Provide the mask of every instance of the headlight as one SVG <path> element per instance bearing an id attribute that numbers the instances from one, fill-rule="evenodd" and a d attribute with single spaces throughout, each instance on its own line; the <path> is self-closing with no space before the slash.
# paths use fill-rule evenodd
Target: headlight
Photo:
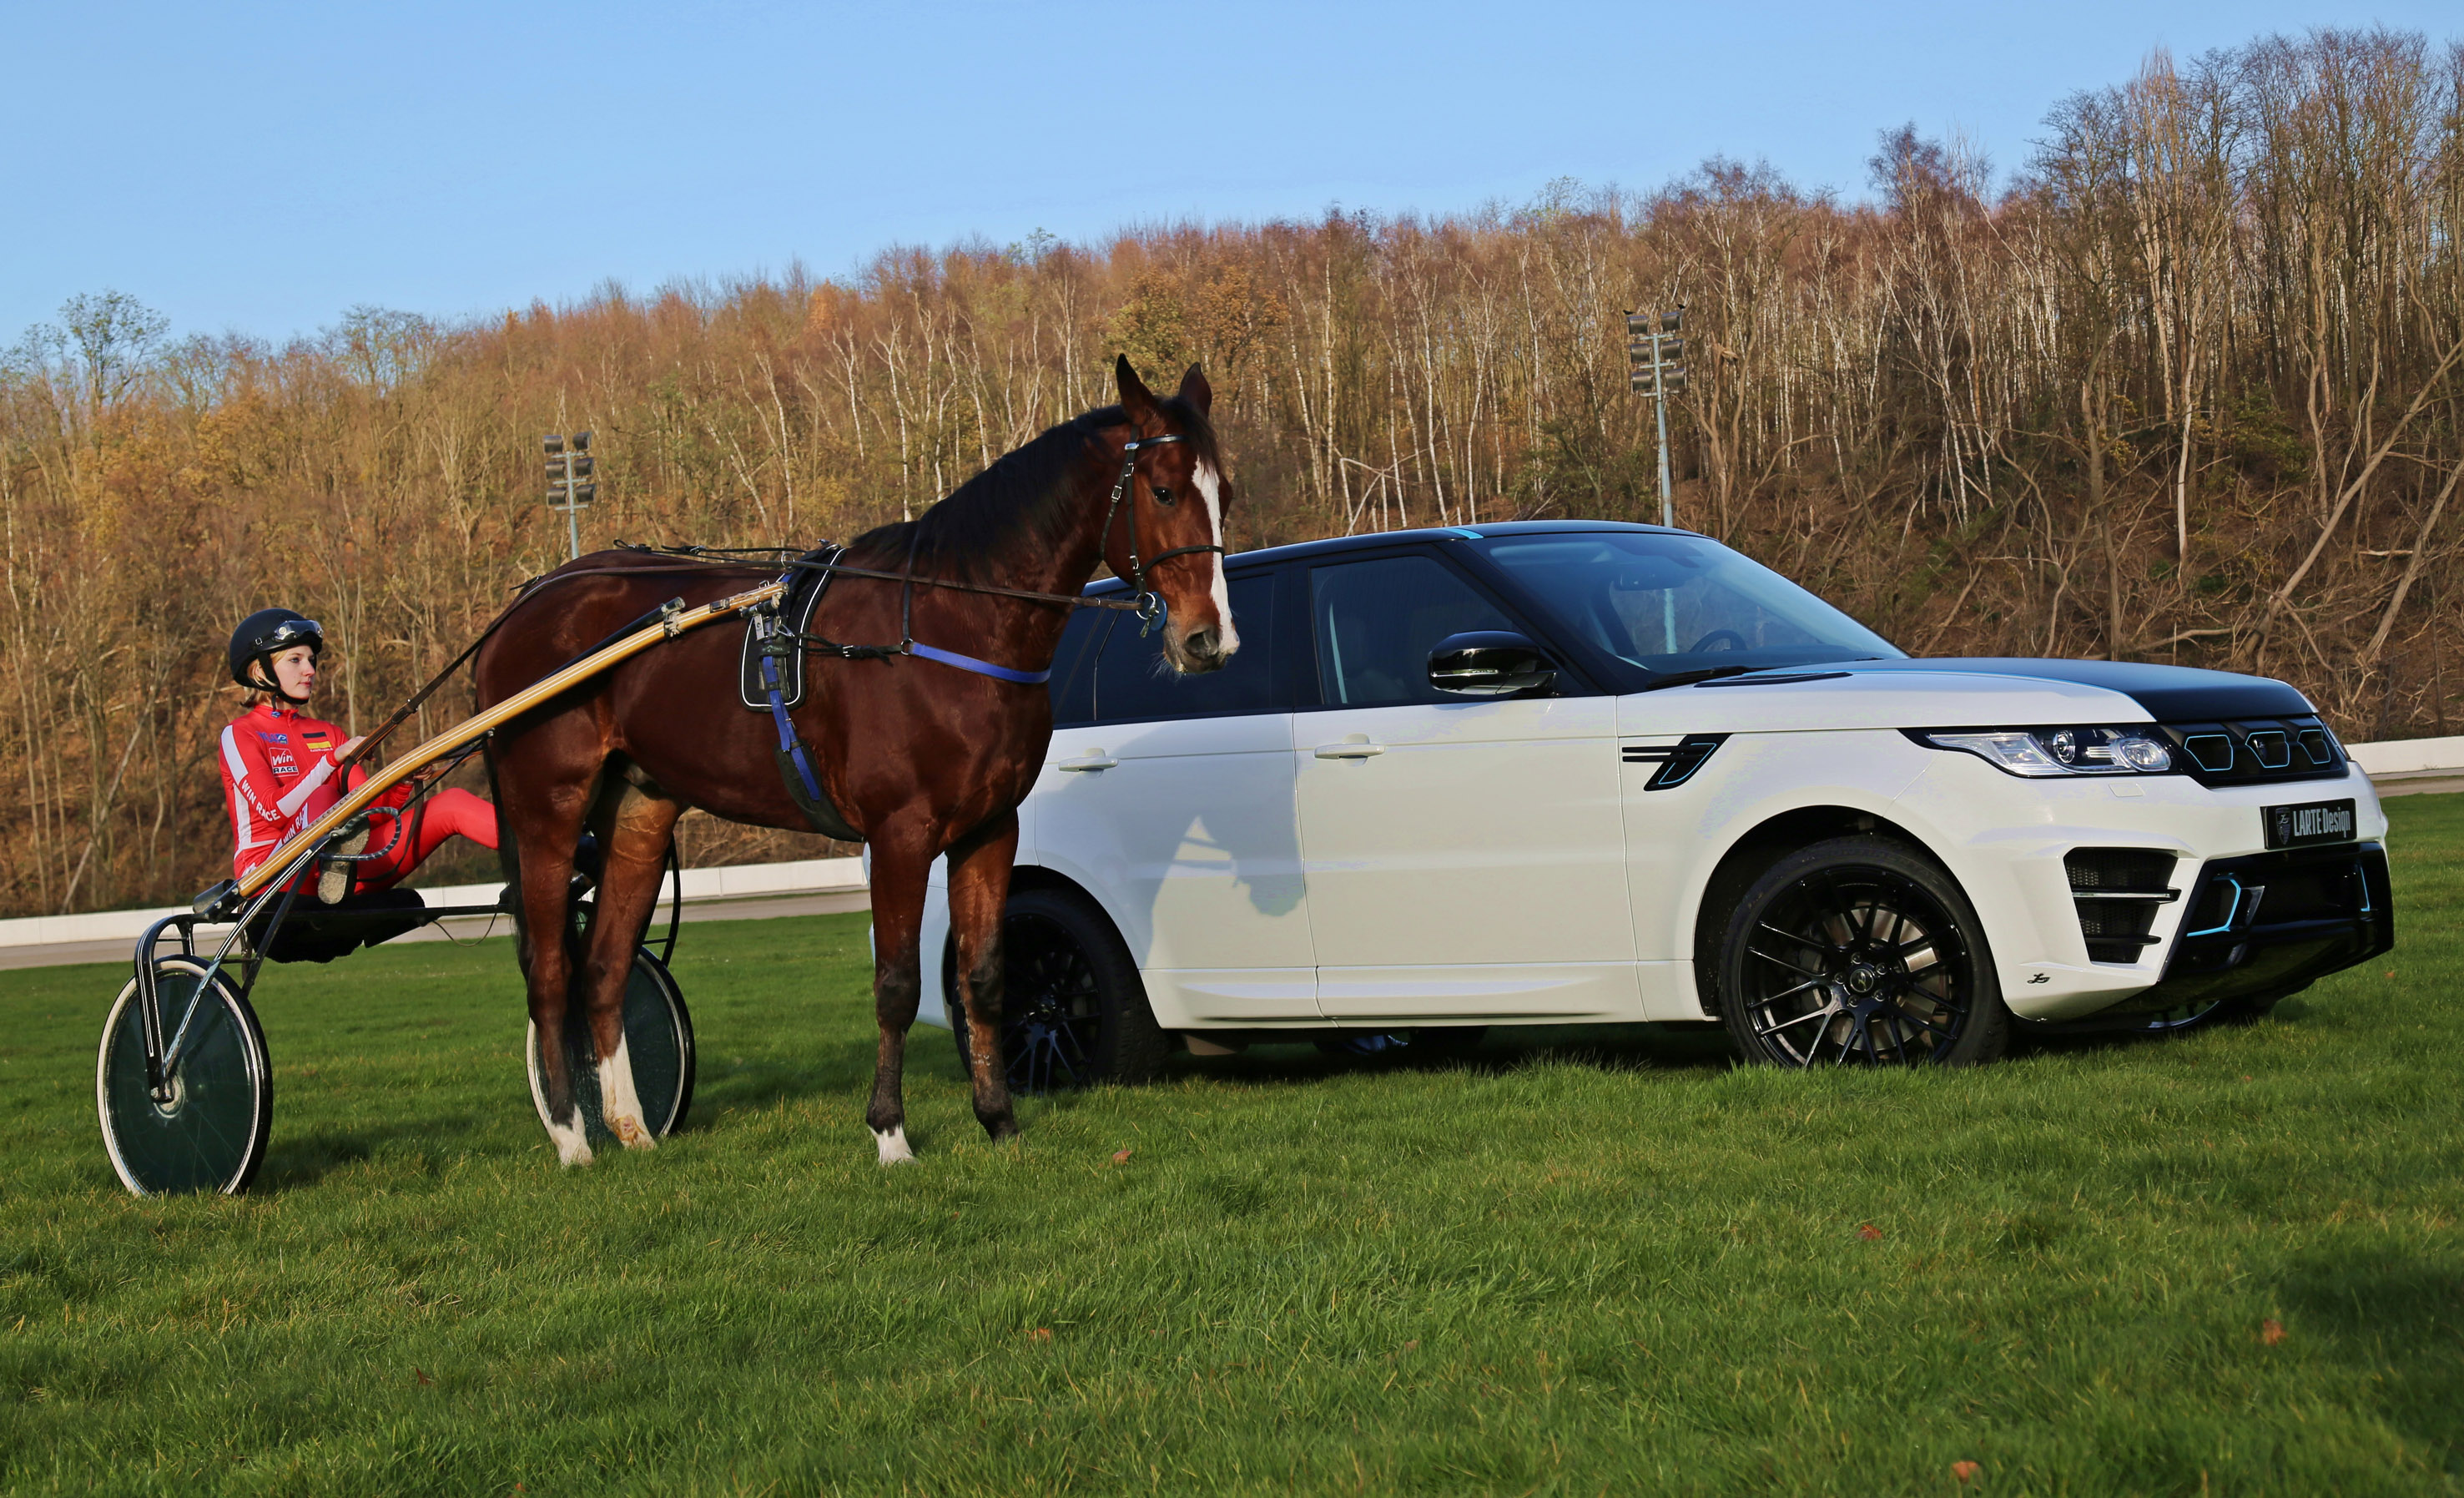
<path id="1" fill-rule="evenodd" d="M 2051 777 L 2082 774 L 2155 774 L 2170 772 L 2173 759 L 2167 746 L 2142 728 L 2129 727 L 2064 727 L 2028 730 L 1926 732 L 1919 737 L 1935 747 L 1970 752 L 2010 773 L 2025 777 Z"/>

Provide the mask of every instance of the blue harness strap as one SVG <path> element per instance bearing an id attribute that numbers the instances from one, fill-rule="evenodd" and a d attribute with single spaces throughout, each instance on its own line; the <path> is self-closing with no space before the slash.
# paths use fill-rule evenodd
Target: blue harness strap
<path id="1" fill-rule="evenodd" d="M 1009 668 L 911 640 L 906 648 L 911 654 L 1002 681 L 1027 685 L 1043 684 L 1048 681 L 1052 671 L 1025 672 Z"/>
<path id="2" fill-rule="evenodd" d="M 803 741 L 795 731 L 785 706 L 775 660 L 765 655 L 760 663 L 771 714 L 780 735 L 780 751 L 793 764 L 806 797 L 818 803 L 821 798 L 821 791 Z"/>

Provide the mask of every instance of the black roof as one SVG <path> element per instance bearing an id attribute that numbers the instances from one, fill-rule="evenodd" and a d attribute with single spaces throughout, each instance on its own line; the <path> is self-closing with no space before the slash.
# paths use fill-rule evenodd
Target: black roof
<path id="1" fill-rule="evenodd" d="M 1468 540 L 1529 535 L 1593 533 L 1610 531 L 1695 536 L 1699 533 L 1657 525 L 1603 520 L 1529 520 L 1375 532 L 1305 541 L 1234 554 L 1226 558 L 1227 568 L 1298 562 L 1404 543 Z M 1127 585 L 1118 578 L 1106 578 L 1089 585 L 1088 593 L 1106 592 Z"/>

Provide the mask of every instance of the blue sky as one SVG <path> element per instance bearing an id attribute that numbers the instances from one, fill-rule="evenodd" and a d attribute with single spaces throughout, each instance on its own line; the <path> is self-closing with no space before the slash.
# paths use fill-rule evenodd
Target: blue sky
<path id="1" fill-rule="evenodd" d="M 2453 2 L 2379 4 L 1749 5 L 1444 4 L 1035 5 L 130 5 L 0 0 L 0 348 L 76 293 L 117 288 L 169 315 L 177 333 L 232 330 L 280 340 L 365 303 L 452 319 L 583 296 L 610 277 L 633 288 L 803 265 L 840 276 L 892 243 L 1014 242 L 1038 228 L 1073 239 L 1153 220 L 1313 217 L 1329 207 L 1431 213 L 1529 199 L 1553 178 L 1650 188 L 1717 154 L 1769 161 L 1794 181 L 1860 196 L 1877 131 L 1910 120 L 1929 135 L 1964 131 L 2005 171 L 2023 163 L 2047 109 L 2069 91 L 2123 80 L 2159 44 L 2185 57 L 2271 30 L 2382 23 L 2446 38 L 2464 33 Z"/>

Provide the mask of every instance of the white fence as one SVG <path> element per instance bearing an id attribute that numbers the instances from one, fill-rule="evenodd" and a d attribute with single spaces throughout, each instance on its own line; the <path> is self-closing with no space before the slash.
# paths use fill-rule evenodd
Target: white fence
<path id="1" fill-rule="evenodd" d="M 842 858 L 683 870 L 683 898 L 689 904 L 861 890 L 867 882 L 861 858 Z M 2350 758 L 2377 782 L 2393 790 L 2406 789 L 2406 782 L 2439 782 L 2455 779 L 2464 789 L 2464 736 L 2346 745 Z M 154 921 L 182 908 L 161 908 L 0 920 L 0 948 L 136 938 Z M 492 884 L 421 890 L 432 906 L 488 904 L 496 899 L 502 886 Z M 663 903 L 673 886 L 663 887 Z"/>
<path id="2" fill-rule="evenodd" d="M 683 898 L 689 904 L 811 894 L 864 889 L 867 881 L 861 858 L 842 858 L 683 870 Z M 0 920 L 0 948 L 138 938 L 156 919 L 184 911 L 185 906 Z M 486 905 L 497 900 L 503 885 L 492 884 L 424 889 L 419 892 L 430 906 Z M 663 884 L 662 903 L 673 892 L 674 884 Z"/>

